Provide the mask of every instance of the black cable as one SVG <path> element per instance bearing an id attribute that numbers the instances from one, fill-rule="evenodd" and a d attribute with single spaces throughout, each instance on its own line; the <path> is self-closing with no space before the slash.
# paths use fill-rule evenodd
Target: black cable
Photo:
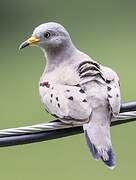
<path id="1" fill-rule="evenodd" d="M 40 132 L 36 133 L 21 135 L 12 136 L 6 137 L 1 137 L 0 140 L 0 147 L 12 146 L 26 144 L 31 143 L 44 141 L 48 140 L 55 139 L 59 138 L 73 135 L 83 133 L 83 129 L 81 125 L 80 127 L 73 127 L 64 129 L 60 129 Z M 130 102 L 132 103 L 127 103 L 122 105 L 121 108 L 120 112 L 136 111 L 136 102 Z M 111 126 L 114 126 L 127 123 L 130 122 L 136 121 L 136 119 L 127 119 L 125 120 L 119 120 L 111 122 Z"/>
<path id="2" fill-rule="evenodd" d="M 132 111 L 136 111 L 136 102 L 130 102 L 128 103 L 122 104 L 121 106 L 120 113 Z"/>

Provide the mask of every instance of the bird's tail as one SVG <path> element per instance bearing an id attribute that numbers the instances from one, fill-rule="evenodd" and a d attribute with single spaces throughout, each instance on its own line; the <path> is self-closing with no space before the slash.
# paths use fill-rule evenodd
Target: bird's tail
<path id="1" fill-rule="evenodd" d="M 95 122 L 91 122 L 90 120 L 90 122 L 83 125 L 85 136 L 88 146 L 92 155 L 96 160 L 101 159 L 108 167 L 112 169 L 115 165 L 114 158 L 114 154 L 112 148 L 110 137 L 110 128 L 109 126 L 101 125 Z"/>

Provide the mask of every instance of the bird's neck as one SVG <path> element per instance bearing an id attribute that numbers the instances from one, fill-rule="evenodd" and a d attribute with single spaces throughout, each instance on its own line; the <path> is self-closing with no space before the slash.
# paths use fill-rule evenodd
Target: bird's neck
<path id="1" fill-rule="evenodd" d="M 47 72 L 54 70 L 54 68 L 60 65 L 60 64 L 65 62 L 66 61 L 70 61 L 72 56 L 73 56 L 74 52 L 75 54 L 77 50 L 73 44 L 72 43 L 65 46 L 62 46 L 54 48 L 52 48 L 44 50 L 46 61 L 46 72 L 49 71 Z"/>

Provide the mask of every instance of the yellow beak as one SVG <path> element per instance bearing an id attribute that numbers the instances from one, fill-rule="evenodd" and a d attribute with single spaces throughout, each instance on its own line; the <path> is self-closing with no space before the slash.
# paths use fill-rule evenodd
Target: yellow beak
<path id="1" fill-rule="evenodd" d="M 41 40 L 39 39 L 36 38 L 36 37 L 32 37 L 28 39 L 28 41 L 29 45 L 33 44 Z"/>
<path id="2" fill-rule="evenodd" d="M 32 37 L 30 38 L 26 41 L 22 43 L 19 47 L 19 49 L 21 49 L 32 44 L 34 44 L 39 41 L 41 40 L 35 37 Z"/>

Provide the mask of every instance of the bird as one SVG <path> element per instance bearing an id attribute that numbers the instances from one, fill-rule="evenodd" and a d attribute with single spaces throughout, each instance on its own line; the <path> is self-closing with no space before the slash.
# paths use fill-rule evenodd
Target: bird
<path id="1" fill-rule="evenodd" d="M 110 131 L 110 126 L 111 118 L 118 115 L 120 110 L 121 103 L 120 86 L 119 78 L 116 72 L 109 67 L 103 66 L 86 54 L 76 48 L 72 41 L 70 36 L 68 32 L 61 24 L 54 22 L 47 22 L 40 25 L 33 30 L 32 36 L 20 45 L 19 50 L 27 46 L 34 45 L 40 47 L 43 51 L 45 56 L 46 62 L 45 68 L 39 82 L 39 94 L 45 110 L 50 114 L 58 119 L 64 123 L 71 124 L 80 124 L 83 126 L 86 142 L 89 148 L 90 152 L 95 160 L 102 160 L 106 166 L 112 169 L 115 167 L 114 153 L 112 147 Z"/>

